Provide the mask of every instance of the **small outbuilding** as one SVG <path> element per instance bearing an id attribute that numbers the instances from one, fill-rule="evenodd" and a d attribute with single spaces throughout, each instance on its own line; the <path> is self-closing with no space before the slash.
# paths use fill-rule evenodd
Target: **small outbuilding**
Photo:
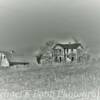
<path id="1" fill-rule="evenodd" d="M 16 65 L 29 65 L 29 61 L 24 58 L 26 57 L 22 57 L 18 56 L 18 57 L 13 55 L 13 53 L 8 51 L 0 51 L 0 66 L 3 67 L 8 67 Z"/>
<path id="2" fill-rule="evenodd" d="M 10 65 L 10 63 L 11 53 L 6 51 L 0 51 L 0 66 L 5 67 L 9 67 Z"/>

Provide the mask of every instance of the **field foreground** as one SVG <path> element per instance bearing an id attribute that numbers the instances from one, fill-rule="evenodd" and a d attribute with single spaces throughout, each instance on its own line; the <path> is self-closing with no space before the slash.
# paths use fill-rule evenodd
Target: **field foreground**
<path id="1" fill-rule="evenodd" d="M 98 63 L 91 64 L 87 65 L 77 65 L 71 66 L 67 65 L 54 67 L 55 66 L 48 66 L 42 67 L 34 65 L 35 66 L 20 66 L 8 68 L 0 68 L 0 100 L 100 100 L 100 65 L 99 61 Z"/>

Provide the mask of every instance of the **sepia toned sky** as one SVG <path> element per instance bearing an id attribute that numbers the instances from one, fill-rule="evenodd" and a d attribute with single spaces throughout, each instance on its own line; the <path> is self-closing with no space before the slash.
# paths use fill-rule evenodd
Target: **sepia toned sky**
<path id="1" fill-rule="evenodd" d="M 65 39 L 71 36 L 81 37 L 86 43 L 91 50 L 92 52 L 96 53 L 100 51 L 100 4 L 100 0 L 0 0 L 0 49 L 15 49 L 16 52 L 19 52 L 19 54 L 25 53 L 29 53 L 38 49 L 42 42 L 43 42 L 49 38 L 54 38 Z"/>

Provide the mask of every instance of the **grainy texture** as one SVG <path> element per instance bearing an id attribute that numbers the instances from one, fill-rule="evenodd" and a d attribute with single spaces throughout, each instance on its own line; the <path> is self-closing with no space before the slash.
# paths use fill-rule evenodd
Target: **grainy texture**
<path id="1" fill-rule="evenodd" d="M 15 94 L 20 93 L 21 95 L 21 91 L 23 94 L 20 98 L 12 95 L 13 96 L 8 97 L 8 99 L 7 100 L 11 100 L 11 98 L 14 98 L 14 100 L 26 100 L 25 96 L 27 95 L 24 93 L 28 93 L 27 98 L 29 99 L 27 100 L 38 100 L 39 96 L 38 97 L 39 93 L 52 91 L 53 92 L 63 90 L 63 94 L 64 93 L 68 94 L 69 92 L 75 94 L 73 93 L 77 93 L 79 94 L 84 92 L 87 93 L 98 93 L 100 86 L 100 73 L 99 61 L 98 64 L 91 65 L 91 64 L 84 66 L 86 65 L 67 66 L 69 65 L 61 66 L 55 66 L 57 67 L 51 66 L 41 66 L 43 67 L 35 66 L 37 65 L 27 67 L 23 66 L 19 66 L 10 68 L 1 68 L 0 71 L 0 89 L 2 94 L 3 90 L 5 94 L 14 92 Z M 38 91 L 38 95 L 33 99 L 34 95 L 34 91 Z M 76 97 L 72 96 L 71 98 L 70 96 L 70 100 L 75 100 Z M 77 97 L 77 99 L 80 98 L 79 100 L 86 97 L 85 96 L 84 94 L 83 97 Z M 53 98 L 49 100 L 53 100 L 54 97 L 56 99 L 54 100 L 58 100 L 58 98 L 54 96 L 51 97 Z M 93 100 L 96 100 L 96 96 L 95 98 L 91 95 L 89 96 L 92 98 L 94 98 Z M 60 100 L 66 100 L 64 99 L 65 97 L 63 96 L 61 96 L 63 99 Z M 4 96 L 2 100 L 6 100 L 5 97 Z M 40 95 L 43 100 L 45 99 Z M 88 98 L 87 96 L 86 98 Z M 91 100 L 93 99 L 89 99 Z M 45 97 L 46 99 L 46 96 Z"/>

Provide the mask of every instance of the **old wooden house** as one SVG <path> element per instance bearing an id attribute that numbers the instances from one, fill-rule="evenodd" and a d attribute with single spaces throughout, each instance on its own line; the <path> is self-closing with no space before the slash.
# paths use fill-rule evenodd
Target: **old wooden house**
<path id="1" fill-rule="evenodd" d="M 68 44 L 56 44 L 53 48 L 53 52 L 54 50 L 53 54 L 53 58 L 55 62 L 60 62 L 58 63 L 65 62 L 70 62 L 68 61 L 72 62 L 77 60 L 78 58 L 79 52 L 78 54 L 79 50 L 82 54 L 82 50 L 84 49 L 82 45 L 79 43 L 71 43 L 73 44 L 70 43 Z"/>
<path id="2" fill-rule="evenodd" d="M 52 48 L 47 49 L 47 51 L 41 55 L 40 56 L 40 57 L 39 56 L 36 58 L 39 58 L 39 59 L 36 60 L 39 60 L 39 64 L 46 63 L 46 64 L 51 63 L 67 63 L 71 62 L 69 63 L 76 62 L 80 62 L 81 59 L 83 54 L 84 48 L 81 43 L 74 43 L 76 42 L 72 43 L 71 42 L 67 43 L 63 43 L 57 42 L 56 44 L 51 47 Z"/>

